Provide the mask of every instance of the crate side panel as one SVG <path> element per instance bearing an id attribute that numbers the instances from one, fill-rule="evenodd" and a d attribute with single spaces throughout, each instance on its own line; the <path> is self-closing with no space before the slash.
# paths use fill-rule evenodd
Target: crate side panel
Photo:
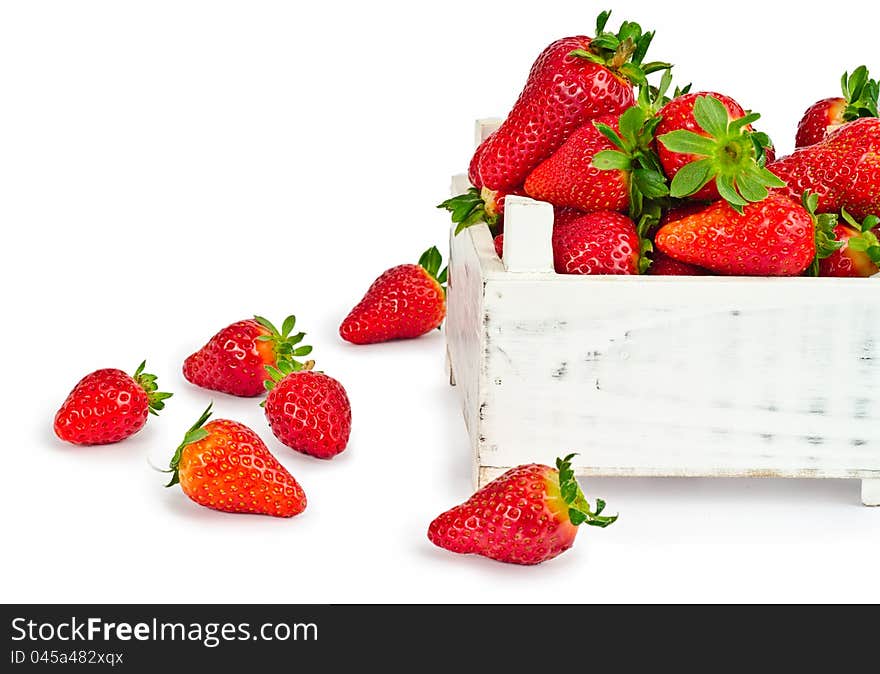
<path id="1" fill-rule="evenodd" d="M 476 450 L 479 431 L 479 416 L 481 379 L 484 375 L 483 366 L 483 294 L 484 284 L 480 257 L 474 238 L 474 232 L 468 230 L 458 235 L 451 234 L 448 282 L 447 315 L 445 326 L 448 355 L 457 390 L 460 394 L 465 421 L 471 440 L 472 447 Z"/>
<path id="2" fill-rule="evenodd" d="M 505 467 L 531 461 L 549 462 L 559 454 L 579 451 L 578 466 L 584 473 L 617 475 L 765 475 L 851 477 L 876 476 L 880 470 L 880 299 L 872 282 L 841 284 L 813 279 L 739 279 L 723 282 L 678 279 L 669 283 L 614 282 L 608 279 L 497 279 L 486 288 L 486 325 L 487 388 L 482 409 L 484 441 L 482 465 Z"/>

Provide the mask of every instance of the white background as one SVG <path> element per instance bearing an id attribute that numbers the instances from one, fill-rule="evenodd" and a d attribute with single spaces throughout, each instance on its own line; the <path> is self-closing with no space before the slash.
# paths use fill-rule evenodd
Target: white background
<path id="1" fill-rule="evenodd" d="M 506 114 L 538 52 L 555 37 L 592 31 L 594 15 L 608 3 L 576 2 L 310 3 L 274 2 L 11 2 L 0 5 L 0 217 L 2 225 L 3 384 L 1 600 L 94 602 L 809 601 L 879 600 L 880 512 L 860 506 L 858 482 L 596 479 L 584 485 L 589 495 L 602 495 L 622 519 L 607 531 L 584 530 L 570 553 L 537 568 L 519 568 L 434 549 L 424 536 L 430 519 L 471 494 L 469 450 L 455 392 L 445 384 L 441 333 L 406 343 L 354 348 L 337 338 L 337 325 L 373 279 L 388 266 L 415 260 L 428 245 L 446 241 L 448 219 L 433 206 L 446 195 L 449 177 L 468 165 L 474 117 Z M 678 63 L 677 81 L 726 93 L 765 115 L 763 125 L 783 152 L 791 149 L 798 116 L 816 99 L 837 94 L 840 72 L 866 61 L 880 74 L 876 36 L 880 9 L 784 3 L 740 1 L 735 11 L 701 2 L 615 2 L 615 21 L 630 17 L 658 30 L 652 56 Z M 189 387 L 180 374 L 181 360 L 223 325 L 257 312 L 279 320 L 295 311 L 323 369 L 343 381 L 353 402 L 354 428 L 348 451 L 330 463 L 299 456 L 274 441 L 256 404 Z M 251 424 L 308 492 L 309 509 L 293 520 L 227 515 L 198 507 L 149 468 L 147 459 L 164 466 L 186 429 L 212 398 L 218 414 Z M 164 389 L 176 392 L 163 415 L 125 444 L 87 449 L 63 445 L 50 432 L 54 412 L 80 376 L 103 366 L 133 370 L 144 357 Z"/>

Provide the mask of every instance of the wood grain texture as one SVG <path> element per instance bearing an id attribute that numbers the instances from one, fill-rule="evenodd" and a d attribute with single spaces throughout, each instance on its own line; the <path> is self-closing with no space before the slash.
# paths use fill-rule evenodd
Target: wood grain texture
<path id="1" fill-rule="evenodd" d="M 480 225 L 453 239 L 452 274 L 461 266 L 467 282 L 450 296 L 448 339 L 456 379 L 464 394 L 464 407 L 475 458 L 475 475 L 481 484 L 514 465 L 531 462 L 552 463 L 556 456 L 578 451 L 575 468 L 579 475 L 636 476 L 737 476 L 862 478 L 864 502 L 877 501 L 876 484 L 880 477 L 880 301 L 875 280 L 790 278 L 580 277 L 541 273 L 508 273 L 495 254 L 488 229 Z M 543 228 L 521 229 L 508 210 L 505 235 L 528 247 L 530 236 L 547 236 Z"/>

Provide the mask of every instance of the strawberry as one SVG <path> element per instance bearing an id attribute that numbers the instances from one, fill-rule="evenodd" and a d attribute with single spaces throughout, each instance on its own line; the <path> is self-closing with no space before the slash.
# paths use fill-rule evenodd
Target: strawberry
<path id="1" fill-rule="evenodd" d="M 188 381 L 197 386 L 241 397 L 254 397 L 264 392 L 264 383 L 267 379 L 265 365 L 276 366 L 295 357 L 307 355 L 312 347 L 297 347 L 305 333 L 292 334 L 296 320 L 294 316 L 286 317 L 280 332 L 269 320 L 256 315 L 253 320 L 245 320 L 237 322 L 224 328 L 211 338 L 207 344 L 185 360 L 182 373 Z"/>
<path id="2" fill-rule="evenodd" d="M 763 201 L 767 196 L 769 188 L 784 187 L 784 183 L 765 168 L 767 153 L 773 146 L 768 136 L 753 130 L 751 125 L 761 117 L 757 113 L 747 114 L 737 102 L 724 95 L 711 92 L 686 94 L 674 99 L 658 112 L 662 119 L 656 130 L 658 155 L 664 171 L 671 180 L 670 193 L 672 197 L 711 201 L 723 198 L 740 213 L 747 203 Z"/>
<path id="3" fill-rule="evenodd" d="M 788 194 L 794 198 L 808 190 L 819 196 L 819 212 L 835 213 L 845 209 L 857 219 L 862 220 L 872 214 L 880 213 L 880 118 L 861 118 L 845 124 L 819 143 L 796 150 L 793 154 L 773 162 L 767 168 L 787 183 Z"/>
<path id="4" fill-rule="evenodd" d="M 510 470 L 478 491 L 464 503 L 438 516 L 429 526 L 428 539 L 436 545 L 454 553 L 479 555 L 503 562 L 526 565 L 533 565 L 552 559 L 572 547 L 580 524 L 605 528 L 618 518 L 601 515 L 605 507 L 605 502 L 597 498 L 595 511 L 591 508 L 577 482 L 570 464 L 573 455 L 556 461 L 556 468 L 536 464 L 524 465 Z"/>
<path id="5" fill-rule="evenodd" d="M 56 414 L 54 421 L 54 433 L 62 440 L 78 445 L 100 445 L 118 442 L 138 432 L 144 427 L 149 414 L 156 414 L 165 407 L 164 401 L 171 397 L 171 393 L 159 392 L 155 376 L 144 372 L 147 362 L 143 361 L 132 376 L 118 369 L 102 369 L 87 375 L 78 382 Z"/>
<path id="6" fill-rule="evenodd" d="M 648 275 L 661 276 L 707 276 L 709 272 L 699 267 L 679 261 L 659 251 L 655 251 L 652 257 L 652 261 L 647 273 Z"/>
<path id="7" fill-rule="evenodd" d="M 553 231 L 552 242 L 556 272 L 562 274 L 614 274 L 619 275 L 638 274 L 646 268 L 647 261 L 643 261 L 643 246 L 634 223 L 627 217 L 619 213 L 608 211 L 601 211 L 579 217 L 571 221 L 556 225 Z"/>
<path id="8" fill-rule="evenodd" d="M 495 236 L 493 242 L 495 251 L 498 257 L 503 259 L 503 241 L 504 237 L 503 233 Z"/>
<path id="9" fill-rule="evenodd" d="M 343 339 L 354 344 L 370 344 L 392 340 L 414 338 L 425 334 L 439 327 L 446 314 L 445 290 L 442 284 L 446 283 L 447 269 L 439 271 L 442 261 L 441 254 L 435 246 L 421 256 L 418 264 L 401 265 L 387 270 L 372 284 L 363 298 L 351 311 L 341 325 L 339 331 Z"/>
<path id="10" fill-rule="evenodd" d="M 549 202 L 557 206 L 574 208 L 585 212 L 606 211 L 626 211 L 629 206 L 629 173 L 623 170 L 603 170 L 593 165 L 594 157 L 601 151 L 613 150 L 616 146 L 595 126 L 597 122 L 607 125 L 617 133 L 619 115 L 610 114 L 601 116 L 583 126 L 572 134 L 561 148 L 534 169 L 527 178 L 524 187 L 526 194 L 535 199 Z"/>
<path id="11" fill-rule="evenodd" d="M 837 224 L 834 230 L 835 237 L 840 244 L 833 252 L 819 262 L 819 275 L 831 277 L 870 277 L 880 272 L 880 245 L 877 228 L 880 223 L 880 217 L 873 215 L 868 216 L 862 223 L 857 222 L 844 208 L 842 215 L 844 222 Z"/>
<path id="12" fill-rule="evenodd" d="M 346 449 L 351 429 L 351 407 L 346 391 L 338 381 L 323 373 L 311 371 L 312 362 L 298 371 L 285 362 L 280 368 L 267 367 L 272 379 L 265 384 L 269 392 L 264 404 L 266 417 L 273 433 L 281 443 L 299 452 L 323 459 L 330 459 Z"/>
<path id="13" fill-rule="evenodd" d="M 519 187 L 504 192 L 492 190 L 484 187 L 480 189 L 472 187 L 463 194 L 451 198 L 436 206 L 450 211 L 453 223 L 457 224 L 455 231 L 456 235 L 467 228 L 480 223 L 486 223 L 494 232 L 503 229 L 503 221 L 504 205 L 506 197 L 511 195 L 524 196 L 525 192 Z"/>
<path id="14" fill-rule="evenodd" d="M 621 113 L 634 103 L 632 83 L 644 83 L 646 74 L 669 67 L 666 63 L 641 63 L 653 37 L 653 32 L 644 33 L 638 23 L 624 22 L 617 34 L 604 30 L 611 12 L 604 12 L 598 17 L 595 37 L 576 36 L 557 40 L 544 50 L 531 68 L 526 85 L 506 120 L 477 150 L 478 160 L 471 177 L 475 185 L 493 190 L 507 191 L 521 185 L 532 170 L 561 146 L 567 137 L 586 122 L 605 113 Z"/>
<path id="15" fill-rule="evenodd" d="M 815 195 L 805 195 L 803 206 L 782 194 L 774 191 L 763 201 L 745 205 L 742 215 L 726 201 L 719 201 L 698 212 L 668 223 L 659 229 L 655 238 L 655 246 L 663 253 L 677 260 L 701 267 L 723 275 L 766 276 L 799 276 L 811 266 L 817 254 L 816 238 L 819 232 L 828 232 L 831 224 L 826 217 L 814 215 L 816 200 Z"/>
<path id="16" fill-rule="evenodd" d="M 878 117 L 878 92 L 880 92 L 877 81 L 871 80 L 867 69 L 864 65 L 855 69 L 851 76 L 847 73 L 842 76 L 841 83 L 843 97 L 827 98 L 812 105 L 805 113 L 798 126 L 796 137 L 796 148 L 808 147 L 824 140 L 830 133 L 848 122 L 865 117 Z"/>
<path id="17" fill-rule="evenodd" d="M 197 422 L 189 429 L 170 462 L 169 472 L 173 475 L 166 488 L 179 483 L 184 493 L 198 504 L 224 512 L 261 514 L 279 517 L 293 517 L 306 509 L 306 496 L 300 485 L 269 451 L 259 436 L 246 426 L 234 421 L 219 419 L 206 423 L 212 414 L 210 404 Z"/>

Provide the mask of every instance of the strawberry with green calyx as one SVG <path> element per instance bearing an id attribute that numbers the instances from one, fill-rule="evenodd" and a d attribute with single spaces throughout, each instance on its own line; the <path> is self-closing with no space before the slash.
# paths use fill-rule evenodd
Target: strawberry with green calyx
<path id="1" fill-rule="evenodd" d="M 224 328 L 212 337 L 206 345 L 187 358 L 183 366 L 184 377 L 191 383 L 200 387 L 242 397 L 254 397 L 263 393 L 266 376 L 264 366 L 269 365 L 276 366 L 283 361 L 293 362 L 311 351 L 311 347 L 299 346 L 306 333 L 293 333 L 296 322 L 295 316 L 287 316 L 280 331 L 268 320 L 258 315 L 253 318 L 237 322 Z"/>
<path id="2" fill-rule="evenodd" d="M 556 467 L 534 464 L 520 466 L 507 472 L 478 491 L 467 501 L 438 516 L 429 526 L 428 539 L 439 547 L 460 554 L 475 554 L 503 562 L 524 565 L 535 565 L 556 557 L 572 547 L 580 525 L 605 528 L 617 520 L 617 516 L 602 516 L 606 503 L 597 498 L 595 509 L 591 507 L 575 478 L 571 463 L 574 454 L 556 461 Z"/>
<path id="3" fill-rule="evenodd" d="M 388 270 L 375 280 L 362 299 L 351 311 L 340 326 L 339 333 L 344 340 L 356 344 L 370 344 L 400 339 L 411 339 L 428 333 L 440 326 L 446 314 L 445 284 L 447 279 L 448 268 L 441 269 L 442 257 L 437 247 L 432 247 L 423 254 L 417 264 L 399 265 Z"/>
<path id="4" fill-rule="evenodd" d="M 841 87 L 844 97 L 828 98 L 817 102 L 806 111 L 798 126 L 796 138 L 796 148 L 806 147 L 820 142 L 836 129 L 848 122 L 867 117 L 878 117 L 878 95 L 880 88 L 877 81 L 870 79 L 867 67 L 863 65 L 855 69 L 852 74 L 844 73 L 841 80 Z"/>
<path id="5" fill-rule="evenodd" d="M 95 371 L 81 379 L 70 393 L 56 414 L 53 427 L 56 435 L 62 440 L 78 445 L 99 445 L 116 443 L 133 435 L 143 428 L 150 414 L 157 415 L 165 406 L 165 401 L 174 394 L 158 391 L 157 376 L 145 372 L 146 361 L 142 361 L 132 376 L 119 369 L 104 369 Z"/>
<path id="6" fill-rule="evenodd" d="M 733 99 L 718 93 L 695 93 L 682 96 L 671 101 L 659 113 L 662 119 L 656 131 L 658 136 L 657 150 L 664 171 L 671 180 L 670 195 L 675 198 L 691 198 L 708 202 L 722 197 L 740 214 L 747 204 L 763 201 L 771 188 L 784 188 L 786 183 L 765 167 L 772 144 L 767 135 L 753 130 L 751 125 L 761 117 L 756 113 L 747 113 Z"/>
<path id="7" fill-rule="evenodd" d="M 340 382 L 322 372 L 313 371 L 314 361 L 310 362 L 297 369 L 286 363 L 278 368 L 266 367 L 271 379 L 266 382 L 267 398 L 262 404 L 272 432 L 281 443 L 294 450 L 321 459 L 331 459 L 346 449 L 351 430 L 351 406 L 345 389 Z"/>
<path id="8" fill-rule="evenodd" d="M 522 185 L 532 170 L 559 148 L 572 133 L 590 120 L 604 114 L 622 112 L 634 104 L 633 83 L 641 84 L 649 73 L 670 66 L 659 63 L 642 63 L 653 35 L 652 31 L 645 33 L 637 23 L 625 22 L 617 33 L 606 31 L 606 25 L 611 12 L 604 12 L 598 17 L 595 37 L 577 36 L 558 39 L 544 50 L 531 68 L 526 85 L 510 113 L 500 127 L 478 147 L 476 163 L 469 172 L 473 185 L 505 193 Z"/>
<path id="9" fill-rule="evenodd" d="M 212 406 L 210 404 L 197 422 L 188 430 L 181 445 L 177 448 L 167 470 L 172 476 L 166 488 L 179 483 L 186 496 L 198 504 L 224 512 L 261 514 L 279 517 L 292 517 L 302 512 L 307 506 L 306 496 L 299 484 L 269 451 L 261 439 L 248 427 L 237 422 L 223 419 L 209 421 Z"/>
<path id="10" fill-rule="evenodd" d="M 540 164 L 528 177 L 524 187 L 527 194 L 533 198 L 587 212 L 607 210 L 627 212 L 637 222 L 647 211 L 659 218 L 661 199 L 668 195 L 668 185 L 653 148 L 653 132 L 660 120 L 653 115 L 671 82 L 671 74 L 667 69 L 659 87 L 649 94 L 649 87 L 640 87 L 640 104 L 630 108 L 621 115 L 603 115 L 580 128 L 549 158 Z"/>
<path id="11" fill-rule="evenodd" d="M 724 275 L 757 276 L 799 276 L 809 268 L 816 256 L 816 230 L 819 226 L 819 219 L 806 208 L 778 191 L 773 191 L 762 201 L 748 204 L 739 211 L 723 200 L 667 223 L 658 230 L 654 242 L 658 250 L 674 259 Z"/>
<path id="12" fill-rule="evenodd" d="M 837 244 L 830 253 L 818 260 L 818 275 L 826 277 L 870 277 L 880 273 L 880 241 L 878 241 L 878 226 L 880 226 L 880 217 L 871 214 L 860 223 L 844 208 L 841 213 L 843 222 L 839 222 L 834 229 Z"/>

